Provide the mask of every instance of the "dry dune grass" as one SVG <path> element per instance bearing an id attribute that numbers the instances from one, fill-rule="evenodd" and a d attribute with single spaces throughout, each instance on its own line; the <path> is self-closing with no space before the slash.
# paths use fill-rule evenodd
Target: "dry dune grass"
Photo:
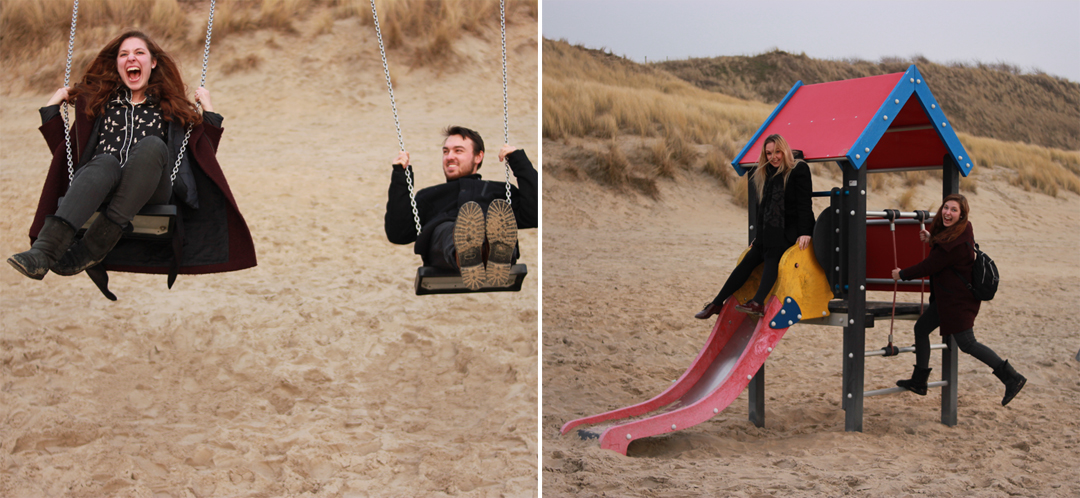
<path id="1" fill-rule="evenodd" d="M 582 161 L 582 167 L 591 168 L 603 163 L 603 171 L 588 174 L 605 184 L 621 188 L 633 179 L 640 185 L 662 178 L 675 178 L 678 171 L 700 171 L 713 176 L 731 193 L 733 203 L 746 205 L 745 180 L 734 176 L 729 163 L 772 110 L 774 105 L 744 100 L 696 87 L 661 69 L 664 65 L 641 65 L 601 50 L 592 50 L 560 41 L 544 40 L 543 137 L 563 142 L 575 138 L 612 140 L 607 152 L 585 152 L 610 156 L 616 138 L 637 137 L 640 153 L 637 158 L 624 146 L 620 154 L 633 160 Z M 961 133 L 961 141 L 979 168 L 998 166 L 1011 170 L 1010 184 L 1056 197 L 1061 190 L 1080 193 L 1080 152 L 987 138 Z M 913 201 L 915 189 L 932 176 L 926 172 L 908 172 L 901 175 L 869 175 L 870 188 L 878 190 L 899 181 L 908 191 L 899 199 L 906 209 Z M 974 176 L 961 179 L 961 191 L 977 192 L 978 180 Z M 629 170 L 618 174 L 611 170 L 621 164 Z M 821 67 L 832 68 L 835 64 L 831 62 Z M 835 171 L 835 163 L 825 169 Z"/>
<path id="2" fill-rule="evenodd" d="M 572 137 L 589 137 L 607 139 L 628 135 L 658 139 L 645 146 L 644 159 L 636 174 L 593 174 L 613 186 L 623 186 L 632 178 L 673 178 L 676 171 L 712 168 L 710 174 L 717 175 L 717 159 L 706 160 L 710 153 L 728 157 L 728 162 L 739 149 L 738 138 L 750 135 L 769 112 L 768 105 L 743 101 L 698 89 L 663 72 L 597 51 L 574 47 L 564 42 L 544 40 L 543 135 L 546 139 L 563 140 Z M 738 191 L 737 182 L 723 182 Z M 697 143 L 703 145 L 704 152 L 696 148 Z"/>
<path id="3" fill-rule="evenodd" d="M 1075 193 L 1080 193 L 1080 151 L 1067 151 L 1023 143 L 1007 142 L 964 134 L 959 134 L 962 143 L 976 163 L 976 167 L 1002 166 L 1017 172 L 1010 180 L 1011 184 L 1021 187 L 1028 191 L 1042 192 L 1055 197 L 1060 189 Z"/>
<path id="4" fill-rule="evenodd" d="M 80 0 L 72 81 L 76 81 L 83 69 L 104 43 L 124 29 L 135 28 L 147 32 L 167 50 L 182 59 L 193 60 L 200 55 L 204 40 L 209 2 L 194 0 Z M 466 33 L 498 37 L 499 0 L 376 0 L 381 27 L 389 49 L 399 51 L 413 67 L 433 65 L 443 69 L 456 59 L 452 44 Z M 62 81 L 73 2 L 69 0 L 2 0 L 0 11 L 0 54 L 6 69 L 5 79 L 27 88 L 52 88 Z M 315 36 L 332 32 L 335 20 L 359 16 L 366 25 L 372 25 L 372 14 L 369 0 L 230 0 L 216 3 L 212 39 L 219 41 L 228 36 L 260 30 Z M 538 0 L 506 0 L 507 19 L 538 18 Z M 313 15 L 320 20 L 302 34 L 299 22 Z"/>
<path id="5" fill-rule="evenodd" d="M 728 56 L 660 62 L 650 65 L 669 71 L 674 75 L 704 89 L 752 100 L 777 103 L 797 80 L 809 84 L 901 72 L 914 63 L 922 72 L 942 107 L 956 128 L 975 135 L 1074 150 L 1080 147 L 1080 83 L 1042 73 L 1024 74 L 1019 68 L 1007 64 L 961 63 L 937 64 L 917 55 L 909 58 L 887 57 L 876 63 L 862 60 L 825 60 L 775 50 L 752 56 Z"/>

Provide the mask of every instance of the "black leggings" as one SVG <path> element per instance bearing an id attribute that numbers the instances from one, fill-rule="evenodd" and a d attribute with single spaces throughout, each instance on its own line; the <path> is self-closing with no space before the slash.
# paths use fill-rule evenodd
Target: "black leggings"
<path id="1" fill-rule="evenodd" d="M 127 163 L 122 167 L 117 158 L 106 153 L 93 158 L 77 171 L 55 215 L 62 218 L 75 227 L 81 227 L 104 202 L 109 201 L 105 213 L 110 220 L 125 226 L 145 204 L 167 204 L 171 196 L 170 165 L 168 159 L 168 148 L 162 140 L 154 135 L 142 139 L 132 147 Z"/>
<path id="2" fill-rule="evenodd" d="M 741 261 L 732 272 L 716 297 L 712 302 L 717 305 L 721 305 L 744 284 L 758 265 L 764 263 L 761 281 L 753 300 L 760 304 L 764 305 L 764 300 L 774 285 L 778 276 L 778 268 L 780 260 L 787 248 L 783 247 L 762 248 L 759 244 L 754 244 Z"/>
<path id="3" fill-rule="evenodd" d="M 916 365 L 922 368 L 928 368 L 930 353 L 930 333 L 939 327 L 940 321 L 936 302 L 931 302 L 917 321 L 914 326 Z M 974 357 L 996 371 L 1003 361 L 993 350 L 977 341 L 971 328 L 953 335 L 960 350 Z"/>

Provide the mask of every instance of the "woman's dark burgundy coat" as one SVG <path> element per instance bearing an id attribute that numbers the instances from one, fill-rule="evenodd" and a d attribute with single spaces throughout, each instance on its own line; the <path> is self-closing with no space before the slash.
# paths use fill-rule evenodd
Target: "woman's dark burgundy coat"
<path id="1" fill-rule="evenodd" d="M 250 232 L 240 212 L 216 157 L 216 149 L 224 129 L 202 123 L 193 128 L 186 154 L 190 157 L 199 196 L 199 209 L 194 209 L 176 201 L 184 227 L 183 248 L 178 270 L 179 274 L 200 274 L 233 271 L 257 266 L 256 256 Z M 64 195 L 69 185 L 63 119 L 58 116 L 41 125 L 40 130 L 52 152 L 53 157 L 29 234 L 32 241 L 36 239 L 46 216 L 56 213 L 59 198 Z M 174 253 L 168 243 L 130 239 L 123 239 L 109 255 L 103 264 L 107 270 L 155 274 L 169 274 Z M 71 135 L 73 163 L 80 164 L 95 124 L 83 111 L 82 106 L 77 103 Z M 169 149 L 179 149 L 171 144 Z"/>
<path id="2" fill-rule="evenodd" d="M 963 232 L 954 241 L 934 245 L 929 254 L 923 261 L 900 271 L 901 280 L 909 280 L 929 276 L 931 284 L 931 301 L 937 303 L 940 320 L 940 334 L 946 336 L 973 328 L 974 321 L 979 311 L 981 303 L 966 286 L 956 272 L 970 283 L 974 258 L 974 239 L 972 226 L 970 221 Z"/>

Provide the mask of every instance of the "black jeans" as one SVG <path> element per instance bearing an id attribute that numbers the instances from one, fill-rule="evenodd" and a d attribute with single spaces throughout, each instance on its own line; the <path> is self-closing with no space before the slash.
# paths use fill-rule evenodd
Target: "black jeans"
<path id="1" fill-rule="evenodd" d="M 171 185 L 168 146 L 157 136 L 150 136 L 142 139 L 132 147 L 126 164 L 122 168 L 117 157 L 107 154 L 96 156 L 77 171 L 55 215 L 77 228 L 82 226 L 104 202 L 108 202 L 105 213 L 109 220 L 125 226 L 145 204 L 166 204 L 171 199 Z"/>
<path id="2" fill-rule="evenodd" d="M 440 224 L 435 227 L 429 240 L 429 245 L 427 253 L 428 259 L 432 266 L 445 269 L 458 270 L 458 265 L 456 259 L 456 252 L 453 234 L 455 226 L 454 222 L 446 222 Z"/>
<path id="3" fill-rule="evenodd" d="M 930 353 L 930 334 L 941 325 L 936 302 L 931 302 L 914 325 L 916 366 L 928 369 Z M 960 350 L 974 357 L 996 371 L 1003 361 L 993 350 L 977 341 L 973 333 L 973 329 L 968 329 L 953 335 Z"/>
<path id="4" fill-rule="evenodd" d="M 778 247 L 762 248 L 760 242 L 752 246 L 743 259 L 735 268 L 716 297 L 712 302 L 717 305 L 721 305 L 744 284 L 758 265 L 764 263 L 762 278 L 758 289 L 753 300 L 762 305 L 765 298 L 771 290 L 777 279 L 779 262 L 788 247 Z"/>

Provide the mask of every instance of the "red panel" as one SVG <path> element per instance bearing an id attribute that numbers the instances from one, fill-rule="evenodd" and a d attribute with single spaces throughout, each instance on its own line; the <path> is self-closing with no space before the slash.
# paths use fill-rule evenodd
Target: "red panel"
<path id="1" fill-rule="evenodd" d="M 941 166 L 944 155 L 948 152 L 944 144 L 934 129 L 926 129 L 901 132 L 888 132 L 884 134 L 867 159 L 865 166 L 870 170 L 876 170 L 925 166 Z"/>
<path id="2" fill-rule="evenodd" d="M 892 74 L 801 86 L 758 139 L 748 150 L 741 164 L 755 163 L 765 139 L 774 132 L 784 136 L 793 149 L 802 149 L 807 160 L 834 158 L 845 155 L 852 144 L 856 141 L 885 100 L 895 87 L 904 73 Z"/>
<path id="3" fill-rule="evenodd" d="M 918 239 L 919 225 L 915 224 L 896 224 L 896 244 L 898 264 L 894 264 L 893 247 L 893 239 L 888 225 L 867 225 L 866 255 L 867 263 L 866 278 L 884 278 L 891 279 L 891 272 L 894 267 L 905 268 L 921 262 L 929 251 L 929 247 Z M 893 291 L 893 284 L 867 284 L 867 290 L 876 290 Z M 919 292 L 919 286 L 901 285 L 898 290 L 905 291 Z"/>
<path id="4" fill-rule="evenodd" d="M 927 125 L 932 124 L 918 100 L 918 97 L 913 93 L 900 112 L 894 119 L 889 128 L 894 128 L 910 126 Z"/>

